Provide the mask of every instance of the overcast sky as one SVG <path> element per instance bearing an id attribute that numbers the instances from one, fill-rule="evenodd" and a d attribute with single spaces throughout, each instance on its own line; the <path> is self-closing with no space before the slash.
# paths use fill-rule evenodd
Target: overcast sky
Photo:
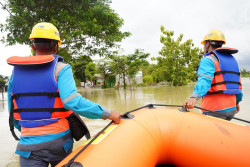
<path id="1" fill-rule="evenodd" d="M 123 0 L 113 0 L 111 6 L 120 17 L 124 19 L 124 25 L 121 30 L 131 32 L 133 35 L 126 39 L 120 44 L 122 47 L 125 54 L 133 53 L 136 48 L 144 49 L 145 52 L 149 52 L 153 56 L 157 56 L 162 46 L 160 42 L 160 25 L 164 26 L 166 29 L 175 31 L 175 37 L 178 37 L 182 32 L 184 36 L 183 40 L 192 39 L 196 47 L 203 47 L 200 43 L 208 31 L 212 29 L 219 29 L 223 31 L 225 35 L 227 44 L 225 46 L 239 49 L 239 53 L 234 56 L 238 61 L 241 68 L 246 68 L 250 70 L 250 7 L 250 0 L 244 0 L 237 1 L 233 0 L 211 0 L 207 1 L 201 0 Z M 0 44 L 1 49 L 0 62 L 0 75 L 10 75 L 12 68 L 5 63 L 7 58 L 11 56 L 23 56 L 31 54 L 28 46 L 19 45 L 10 47 L 6 47 L 2 44 Z M 7 11 L 1 9 L 0 12 L 1 15 L 0 22 L 4 23 L 5 18 L 3 17 L 8 15 Z"/>

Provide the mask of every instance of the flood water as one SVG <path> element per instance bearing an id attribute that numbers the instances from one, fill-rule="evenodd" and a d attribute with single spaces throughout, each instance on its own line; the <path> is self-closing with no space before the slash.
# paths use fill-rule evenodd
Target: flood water
<path id="1" fill-rule="evenodd" d="M 122 89 L 118 90 L 112 89 L 83 89 L 79 91 L 84 97 L 101 105 L 108 109 L 116 110 L 122 113 L 144 106 L 148 104 L 158 104 L 181 105 L 187 99 L 192 92 L 195 84 L 190 84 L 192 85 L 175 87 L 167 86 L 163 86 L 143 87 L 137 88 L 124 90 Z M 1 155 L 0 162 L 0 167 L 18 167 L 18 156 L 14 154 L 17 143 L 12 136 L 9 130 L 8 119 L 8 115 L 6 93 L 4 95 L 4 99 L 2 99 L 2 95 L 0 93 L 0 124 L 1 128 L 0 130 L 1 134 L 0 155 Z M 244 95 L 243 100 L 240 104 L 241 109 L 239 113 L 235 117 L 243 119 L 250 121 L 250 115 L 249 111 L 250 101 L 250 78 L 242 78 L 243 92 Z M 110 122 L 107 120 L 92 120 L 83 118 L 90 130 L 91 135 L 95 134 Z M 75 148 L 82 144 L 84 141 L 84 139 L 74 143 L 74 148 Z M 238 123 L 245 124 L 245 123 L 234 120 L 233 121 Z M 193 110 L 191 111 L 199 112 L 199 110 Z"/>

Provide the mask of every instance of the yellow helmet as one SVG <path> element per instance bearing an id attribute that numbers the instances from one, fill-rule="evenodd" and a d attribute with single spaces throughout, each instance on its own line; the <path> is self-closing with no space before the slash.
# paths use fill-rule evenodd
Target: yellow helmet
<path id="1" fill-rule="evenodd" d="M 219 41 L 223 41 L 224 43 L 225 44 L 226 44 L 225 37 L 222 31 L 220 30 L 212 30 L 208 32 L 201 43 L 201 44 L 205 45 L 204 44 L 206 40 Z"/>
<path id="2" fill-rule="evenodd" d="M 31 33 L 29 39 L 40 38 L 50 39 L 57 40 L 58 42 L 59 47 L 61 44 L 60 35 L 58 30 L 53 24 L 46 22 L 43 22 L 36 24 L 33 28 Z"/>

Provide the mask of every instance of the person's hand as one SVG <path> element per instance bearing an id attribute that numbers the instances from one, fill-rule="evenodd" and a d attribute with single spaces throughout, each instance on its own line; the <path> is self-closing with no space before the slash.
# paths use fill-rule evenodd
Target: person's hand
<path id="1" fill-rule="evenodd" d="M 183 107 L 188 107 L 186 108 L 190 109 L 194 108 L 195 103 L 197 102 L 196 98 L 190 97 L 192 98 L 190 98 L 183 103 Z"/>
<path id="2" fill-rule="evenodd" d="M 119 124 L 121 116 L 121 114 L 119 112 L 112 110 L 111 109 L 111 113 L 108 119 L 112 120 L 112 122 L 113 120 L 115 124 Z"/>
<path id="3" fill-rule="evenodd" d="M 236 106 L 236 112 L 237 114 L 240 110 L 240 107 L 238 103 Z"/>

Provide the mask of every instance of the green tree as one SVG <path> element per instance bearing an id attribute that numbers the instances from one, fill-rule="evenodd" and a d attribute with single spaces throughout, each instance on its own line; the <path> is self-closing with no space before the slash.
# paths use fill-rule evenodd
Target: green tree
<path id="1" fill-rule="evenodd" d="M 4 98 L 3 94 L 6 83 L 9 81 L 9 77 L 1 75 L 0 76 L 0 92 L 2 92 L 2 99 L 4 99 L 3 96 Z"/>
<path id="2" fill-rule="evenodd" d="M 87 65 L 91 62 L 92 62 L 92 60 L 89 56 L 83 55 L 81 55 L 81 56 L 73 58 L 71 62 L 72 69 L 73 71 L 74 77 L 77 83 L 82 82 L 86 82 L 86 78 L 85 71 Z"/>
<path id="3" fill-rule="evenodd" d="M 86 67 L 85 71 L 85 75 L 87 79 L 91 81 L 91 84 L 93 82 L 95 75 L 97 72 L 96 64 L 92 62 L 90 62 Z"/>
<path id="4" fill-rule="evenodd" d="M 145 52 L 141 49 L 136 49 L 134 53 L 133 54 L 118 56 L 119 55 L 111 56 L 112 63 L 111 61 L 111 66 L 116 75 L 119 75 L 118 79 L 119 81 L 121 77 L 123 80 L 123 86 L 125 90 L 126 88 L 126 76 L 133 84 L 135 81 L 135 77 L 137 73 L 141 70 L 142 70 L 142 67 L 147 65 L 149 64 L 147 60 L 146 60 L 149 56 L 151 54 L 147 53 L 143 53 Z"/>
<path id="5" fill-rule="evenodd" d="M 109 58 L 105 58 L 107 59 L 101 59 L 98 61 L 97 68 L 98 73 L 103 77 L 102 86 L 102 88 L 106 88 L 106 81 L 108 78 L 112 78 L 114 75 L 114 73 L 111 66 L 111 62 Z"/>
<path id="6" fill-rule="evenodd" d="M 9 80 L 9 77 L 1 75 L 0 76 L 0 88 L 1 88 L 6 85 L 6 84 Z"/>
<path id="7" fill-rule="evenodd" d="M 166 30 L 162 25 L 161 27 L 161 31 L 163 35 L 161 35 L 160 40 L 160 41 L 163 45 L 162 49 L 159 52 L 160 56 L 155 59 L 158 61 L 157 66 L 157 74 L 159 78 L 158 78 L 160 81 L 164 79 L 165 80 L 175 86 L 180 85 L 185 85 L 189 83 L 190 81 L 194 81 L 196 77 L 196 69 L 202 56 L 202 51 L 199 47 L 194 47 L 194 45 L 191 39 L 188 40 L 182 43 L 183 35 L 184 34 L 180 34 L 176 41 L 173 37 L 174 35 L 174 31 L 170 31 Z"/>
<path id="8" fill-rule="evenodd" d="M 240 72 L 242 77 L 250 77 L 250 71 L 248 71 L 245 69 L 241 69 Z"/>
<path id="9" fill-rule="evenodd" d="M 141 71 L 143 66 L 148 66 L 149 64 L 147 60 L 146 59 L 148 58 L 150 54 L 148 53 L 143 53 L 145 52 L 141 49 L 136 49 L 134 53 L 127 56 L 126 62 L 127 68 L 128 66 L 127 70 L 127 74 L 128 78 L 133 84 L 135 81 L 135 77 L 138 72 Z"/>
<path id="10" fill-rule="evenodd" d="M 34 1 L 30 0 L 26 1 L 22 0 L 8 0 L 5 5 L 8 10 L 12 13 L 7 19 L 5 24 L 0 25 L 1 32 L 7 32 L 6 36 L 1 39 L 8 45 L 13 45 L 17 43 L 22 44 L 30 44 L 29 35 L 34 25 L 39 22 L 44 21 L 53 23 L 59 30 L 63 45 L 62 48 L 65 48 L 69 50 L 71 54 L 85 55 L 88 54 L 92 55 L 95 54 L 104 55 L 110 51 L 116 46 L 116 42 L 120 42 L 131 33 L 127 32 L 123 32 L 119 30 L 123 24 L 123 19 L 120 18 L 118 14 L 113 11 L 110 7 L 111 0 L 79 0 L 75 1 L 69 0 L 44 0 Z"/>
<path id="11" fill-rule="evenodd" d="M 118 86 L 117 88 L 119 89 L 120 82 L 119 84 L 121 77 L 123 80 L 123 86 L 125 90 L 126 86 L 126 81 L 125 81 L 127 73 L 127 68 L 128 68 L 126 64 L 126 61 L 127 59 L 125 55 L 120 56 L 118 55 L 114 55 L 116 56 L 112 56 L 111 59 L 112 61 L 110 63 L 111 67 L 114 72 L 115 75 L 118 75 Z"/>
<path id="12" fill-rule="evenodd" d="M 150 75 L 145 76 L 143 78 L 143 82 L 148 85 L 151 84 L 149 85 L 153 84 L 153 77 Z"/>

